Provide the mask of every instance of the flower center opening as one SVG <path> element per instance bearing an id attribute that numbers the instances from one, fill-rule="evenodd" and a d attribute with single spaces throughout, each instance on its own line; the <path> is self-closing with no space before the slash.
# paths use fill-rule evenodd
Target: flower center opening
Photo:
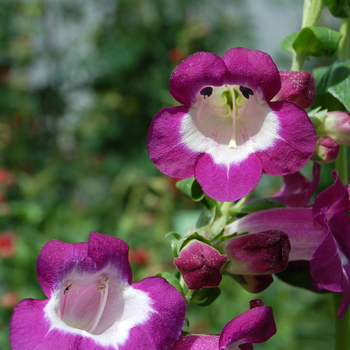
<path id="1" fill-rule="evenodd" d="M 249 97 L 254 95 L 253 89 L 246 87 L 235 85 L 225 85 L 220 87 L 215 87 L 207 86 L 200 90 L 199 103 L 199 111 L 203 109 L 206 105 L 217 117 L 224 119 L 232 119 L 231 137 L 227 148 L 237 148 L 236 133 L 236 121 L 242 118 L 246 112 L 249 104 Z"/>
<path id="2" fill-rule="evenodd" d="M 62 321 L 66 323 L 69 326 L 83 330 L 93 334 L 98 334 L 101 332 L 95 333 L 106 307 L 109 289 L 109 278 L 104 276 L 101 280 L 87 286 L 77 282 L 68 283 L 62 290 L 60 298 L 60 305 L 58 311 L 58 315 Z"/>

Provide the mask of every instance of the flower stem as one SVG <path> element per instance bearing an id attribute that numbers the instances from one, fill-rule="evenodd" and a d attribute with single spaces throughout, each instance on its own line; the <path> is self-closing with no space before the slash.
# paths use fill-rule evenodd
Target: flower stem
<path id="1" fill-rule="evenodd" d="M 350 344 L 349 325 L 350 327 L 349 320 L 349 315 L 348 311 L 343 317 L 342 320 L 339 320 L 337 314 L 338 310 L 340 306 L 342 297 L 342 293 L 333 293 L 334 306 L 335 312 L 335 343 L 334 350 L 349 350 L 350 348 Z"/>
<path id="2" fill-rule="evenodd" d="M 316 26 L 318 22 L 326 2 L 326 0 L 305 0 L 304 3 L 303 13 L 302 24 L 302 28 Z"/>

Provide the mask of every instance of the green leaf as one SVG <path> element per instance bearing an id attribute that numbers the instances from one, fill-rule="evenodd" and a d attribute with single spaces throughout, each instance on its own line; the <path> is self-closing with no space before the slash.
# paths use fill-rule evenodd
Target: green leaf
<path id="1" fill-rule="evenodd" d="M 314 70 L 313 72 L 316 84 L 316 99 L 313 107 L 322 106 L 322 108 L 326 108 L 330 111 L 347 109 L 350 112 L 350 95 L 348 92 L 350 88 L 350 60 L 335 61 L 330 67 L 322 67 Z"/>
<path id="2" fill-rule="evenodd" d="M 338 47 L 339 42 L 342 36 L 342 34 L 328 28 L 320 27 L 304 27 L 299 33 L 293 44 L 293 47 L 297 55 L 302 57 L 313 56 L 319 57 L 324 56 L 330 57 L 334 54 Z"/>
<path id="3" fill-rule="evenodd" d="M 326 0 L 326 7 L 327 5 L 329 9 L 333 16 L 340 18 L 345 18 L 349 16 L 350 4 L 350 0 Z"/>
<path id="4" fill-rule="evenodd" d="M 172 232 L 167 233 L 165 237 L 168 238 L 168 237 L 172 237 L 178 240 L 182 239 L 183 237 L 178 233 L 174 231 L 170 231 Z"/>
<path id="5" fill-rule="evenodd" d="M 160 273 L 156 273 L 156 276 L 162 277 L 164 278 L 172 285 L 182 294 L 183 294 L 183 290 L 180 284 L 178 279 L 175 276 L 168 272 L 162 272 Z"/>
<path id="6" fill-rule="evenodd" d="M 350 111 L 350 92 L 349 94 L 350 88 L 350 60 L 343 61 L 338 61 L 333 64 L 328 84 L 328 90 L 332 96 L 333 96 L 342 103 L 347 110 Z"/>
<path id="7" fill-rule="evenodd" d="M 284 39 L 283 40 L 280 45 L 281 49 L 292 54 L 294 57 L 296 54 L 296 53 L 293 47 L 293 44 L 297 37 L 299 33 L 300 32 L 293 32 Z"/>
<path id="8" fill-rule="evenodd" d="M 286 205 L 277 200 L 264 198 L 266 199 L 258 199 L 251 202 L 237 209 L 233 208 L 229 210 L 230 215 L 231 214 L 247 214 L 262 210 L 278 208 L 282 208 L 286 207 Z"/>
<path id="9" fill-rule="evenodd" d="M 193 178 L 194 177 L 179 181 L 176 183 L 176 187 L 189 199 L 193 201 L 198 202 L 204 199 L 205 195 L 197 181 Z"/>
<path id="10" fill-rule="evenodd" d="M 221 292 L 219 287 L 214 287 L 216 288 L 204 288 L 200 290 L 194 292 L 190 301 L 195 303 L 199 306 L 207 306 L 214 302 L 219 296 Z"/>

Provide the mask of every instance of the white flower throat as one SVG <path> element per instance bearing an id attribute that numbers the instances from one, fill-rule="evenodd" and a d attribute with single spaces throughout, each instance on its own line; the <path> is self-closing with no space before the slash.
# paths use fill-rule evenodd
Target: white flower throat
<path id="1" fill-rule="evenodd" d="M 252 89 L 246 87 L 235 85 L 226 85 L 219 87 L 213 87 L 209 86 L 200 90 L 198 115 L 203 109 L 204 105 L 208 106 L 209 108 L 217 117 L 225 119 L 232 118 L 232 123 L 231 138 L 228 144 L 228 148 L 233 149 L 237 149 L 236 125 L 236 121 L 242 118 L 246 113 L 249 103 L 249 97 L 255 95 Z"/>
<path id="2" fill-rule="evenodd" d="M 89 313 L 85 316 L 90 316 L 91 320 L 88 324 L 82 324 L 79 320 L 73 319 L 67 315 L 67 311 L 66 307 L 68 298 L 79 298 L 78 294 L 80 289 L 81 294 L 86 292 L 86 288 L 79 286 L 79 282 L 74 282 L 67 285 L 63 288 L 60 300 L 60 305 L 58 311 L 58 315 L 62 321 L 66 323 L 69 326 L 76 328 L 81 329 L 93 334 L 100 321 L 106 306 L 108 297 L 109 287 L 108 285 L 109 281 L 109 277 L 103 277 L 100 282 L 95 284 L 94 288 L 89 288 L 88 294 L 96 294 L 92 299 L 99 298 L 99 304 L 97 308 L 94 313 Z M 86 301 L 91 300 L 91 296 Z M 81 298 L 85 298 L 82 295 Z"/>

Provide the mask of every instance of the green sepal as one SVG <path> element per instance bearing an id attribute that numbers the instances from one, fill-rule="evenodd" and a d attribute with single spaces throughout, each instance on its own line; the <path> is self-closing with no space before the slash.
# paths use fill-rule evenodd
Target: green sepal
<path id="1" fill-rule="evenodd" d="M 297 55 L 302 57 L 313 56 L 319 57 L 324 56 L 329 57 L 333 56 L 338 47 L 339 42 L 342 36 L 340 33 L 328 28 L 322 27 L 304 27 L 299 33 L 292 45 Z"/>
<path id="2" fill-rule="evenodd" d="M 190 333 L 189 321 L 187 317 L 185 317 L 185 321 L 182 327 L 181 334 L 181 336 L 189 335 L 191 332 Z"/>
<path id="3" fill-rule="evenodd" d="M 183 295 L 184 295 L 184 292 L 182 287 L 180 284 L 179 280 L 172 274 L 168 272 L 159 272 L 161 273 L 156 273 L 155 276 L 163 277 L 165 279 L 172 285 Z"/>
<path id="4" fill-rule="evenodd" d="M 214 222 L 216 215 L 217 211 L 217 207 L 215 206 L 210 209 L 208 208 L 207 207 L 202 210 L 198 219 L 196 223 L 196 228 L 199 228 L 206 225 L 210 225 Z"/>
<path id="5" fill-rule="evenodd" d="M 205 238 L 201 235 L 196 232 L 192 234 L 188 236 L 187 236 L 180 241 L 179 242 L 177 251 L 179 255 L 180 253 L 180 252 L 189 242 L 193 240 L 197 240 L 202 242 L 210 246 L 211 246 L 211 244 L 209 240 Z"/>
<path id="6" fill-rule="evenodd" d="M 183 237 L 178 233 L 174 231 L 170 231 L 172 232 L 168 232 L 165 237 L 167 238 L 170 237 L 174 238 L 178 240 L 181 240 Z"/>
<path id="7" fill-rule="evenodd" d="M 171 249 L 173 257 L 176 258 L 179 256 L 178 253 L 178 247 L 179 241 L 174 239 L 172 240 L 171 241 Z"/>
<path id="8" fill-rule="evenodd" d="M 327 5 L 329 9 L 333 16 L 340 18 L 346 18 L 349 16 L 350 8 L 350 0 L 326 0 L 326 7 Z"/>
<path id="9" fill-rule="evenodd" d="M 198 202 L 204 199 L 205 195 L 202 190 L 200 186 L 193 176 L 192 177 L 187 179 L 181 180 L 176 183 L 176 186 L 185 197 L 195 202 Z"/>
<path id="10" fill-rule="evenodd" d="M 219 296 L 221 292 L 219 287 L 215 287 L 213 288 L 205 288 L 195 291 L 192 296 L 191 301 L 199 306 L 207 306 L 213 303 Z"/>
<path id="11" fill-rule="evenodd" d="M 287 206 L 281 202 L 277 200 L 265 198 L 266 199 L 258 199 L 251 202 L 241 207 L 236 209 L 234 208 L 229 209 L 229 214 L 249 214 L 258 211 L 269 209 L 279 208 L 283 208 Z"/>

